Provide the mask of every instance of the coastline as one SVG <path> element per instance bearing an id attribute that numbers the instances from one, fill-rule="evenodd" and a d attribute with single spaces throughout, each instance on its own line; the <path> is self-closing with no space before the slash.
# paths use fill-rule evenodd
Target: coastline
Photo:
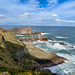
<path id="1" fill-rule="evenodd" d="M 62 57 L 60 57 L 52 53 L 48 53 L 42 50 L 27 42 L 23 42 L 23 43 L 17 39 L 15 35 L 12 33 L 4 29 L 0 28 L 0 32 L 3 37 L 4 37 L 5 41 L 6 42 L 2 42 L 6 44 L 4 45 L 3 45 L 9 53 L 11 58 L 12 58 L 14 62 L 13 66 L 15 64 L 17 66 L 16 69 L 17 67 L 20 68 L 14 63 L 16 63 L 22 68 L 26 70 L 30 70 L 33 71 L 38 70 L 36 71 L 41 72 L 41 67 L 44 73 L 44 69 L 42 68 L 47 67 L 49 67 L 57 65 L 65 62 L 65 60 L 68 60 Z M 44 37 L 47 39 L 50 39 L 48 38 Z M 8 65 L 6 66 L 10 66 L 10 67 L 12 66 Z M 3 63 L 4 62 L 0 63 L 3 64 Z M 12 64 L 11 62 L 10 64 Z"/>

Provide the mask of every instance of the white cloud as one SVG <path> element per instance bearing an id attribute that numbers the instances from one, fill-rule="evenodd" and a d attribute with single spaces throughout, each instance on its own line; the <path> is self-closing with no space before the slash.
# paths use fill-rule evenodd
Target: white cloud
<path id="1" fill-rule="evenodd" d="M 58 4 L 58 1 L 56 0 L 48 0 L 49 4 L 48 2 L 48 7 L 51 6 L 49 7 L 53 7 Z"/>
<path id="2" fill-rule="evenodd" d="M 75 21 L 71 21 L 65 20 L 56 19 L 56 21 L 62 22 L 73 23 L 75 22 Z"/>
<path id="3" fill-rule="evenodd" d="M 41 2 L 36 2 L 39 4 Z"/>
<path id="4" fill-rule="evenodd" d="M 0 15 L 0 18 L 4 18 L 6 16 L 4 15 Z"/>
<path id="5" fill-rule="evenodd" d="M 52 14 L 52 16 L 59 16 L 56 14 Z"/>
<path id="6" fill-rule="evenodd" d="M 25 12 L 27 13 L 24 13 L 20 15 L 17 16 L 21 18 L 19 19 L 25 20 L 23 19 L 28 19 L 29 15 L 29 13 Z"/>
<path id="7" fill-rule="evenodd" d="M 34 24 L 39 25 L 49 25 L 47 24 L 52 25 L 66 25 L 70 24 L 71 25 L 75 25 L 75 21 L 72 20 L 75 20 L 75 12 L 74 8 L 75 4 L 75 1 L 68 1 L 58 6 L 58 0 L 46 0 L 50 3 L 44 8 L 45 7 L 40 8 L 39 2 L 36 0 L 30 0 L 24 4 L 20 3 L 19 0 L 9 0 L 11 1 L 7 0 L 0 0 L 0 13 L 2 13 L 5 17 L 6 18 L 1 18 L 2 17 L 3 17 L 1 14 L 0 18 L 0 23 L 1 22 L 7 22 L 4 24 L 9 24 L 9 23 L 13 24 L 17 24 L 22 25 L 20 24 L 26 25 L 24 24 L 29 25 L 36 25 Z M 69 20 L 66 20 L 67 18 Z M 65 20 L 63 20 L 64 18 Z M 71 20 L 73 21 L 70 21 Z M 66 24 L 67 23 L 69 24 Z"/>
<path id="8" fill-rule="evenodd" d="M 17 16 L 21 17 L 24 17 L 29 15 L 29 13 L 24 13 L 22 14 Z"/>
<path id="9" fill-rule="evenodd" d="M 38 8 L 36 9 L 42 10 L 45 8 L 43 7 L 42 8 Z"/>
<path id="10" fill-rule="evenodd" d="M 48 0 L 49 3 L 57 3 L 57 0 Z"/>

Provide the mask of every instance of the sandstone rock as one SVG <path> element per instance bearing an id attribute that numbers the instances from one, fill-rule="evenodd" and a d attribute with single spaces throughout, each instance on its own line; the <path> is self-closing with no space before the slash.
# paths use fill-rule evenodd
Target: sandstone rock
<path id="1" fill-rule="evenodd" d="M 31 34 L 35 33 L 34 29 L 33 31 L 31 27 L 24 26 L 21 28 L 13 28 L 8 31 L 15 33 L 13 34 Z"/>

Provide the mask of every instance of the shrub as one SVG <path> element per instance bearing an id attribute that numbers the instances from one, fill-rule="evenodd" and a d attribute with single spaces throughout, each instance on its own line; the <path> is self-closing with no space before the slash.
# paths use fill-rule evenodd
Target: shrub
<path id="1" fill-rule="evenodd" d="M 0 60 L 3 61 L 3 58 L 0 57 Z"/>

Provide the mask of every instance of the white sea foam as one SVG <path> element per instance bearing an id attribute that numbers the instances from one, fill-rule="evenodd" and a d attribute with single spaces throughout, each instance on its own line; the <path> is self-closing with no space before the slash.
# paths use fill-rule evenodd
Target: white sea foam
<path id="1" fill-rule="evenodd" d="M 23 35 L 15 35 L 18 36 L 25 36 Z"/>
<path id="2" fill-rule="evenodd" d="M 49 40 L 47 41 L 53 41 L 51 40 L 47 39 Z"/>
<path id="3" fill-rule="evenodd" d="M 43 33 L 42 31 L 41 35 L 49 35 L 51 33 Z"/>
<path id="4" fill-rule="evenodd" d="M 72 55 L 61 53 L 57 53 L 57 55 L 68 59 L 69 61 L 65 63 L 64 63 L 61 65 L 60 66 L 64 71 L 65 72 L 69 75 L 75 75 L 75 55 L 70 54 Z"/>
<path id="5" fill-rule="evenodd" d="M 66 62 L 62 64 L 55 66 L 47 68 L 45 69 L 49 69 L 54 73 L 56 73 L 60 75 L 75 75 L 75 55 L 71 55 L 62 53 L 57 53 L 57 55 L 68 59 L 69 61 Z"/>
<path id="6" fill-rule="evenodd" d="M 60 43 L 55 43 L 53 46 L 54 49 L 67 49 L 62 45 L 58 44 Z"/>
<path id="7" fill-rule="evenodd" d="M 59 44 L 61 42 L 62 44 L 63 42 L 64 41 L 53 41 L 55 42 L 51 41 L 40 41 L 40 40 L 36 42 L 31 43 L 34 44 L 36 47 L 38 44 L 39 49 L 41 46 L 41 48 L 45 48 L 46 47 L 51 49 L 48 50 L 52 49 L 53 50 L 62 50 L 62 49 L 66 50 L 70 50 L 75 49 L 75 47 L 72 47 L 74 46 L 70 44 L 65 42 L 64 43 L 64 44 L 68 44 L 67 45 L 63 45 Z M 45 47 L 44 47 L 43 43 L 44 45 L 45 43 Z"/>
<path id="8" fill-rule="evenodd" d="M 56 36 L 56 38 L 64 38 L 64 39 L 68 38 L 68 37 Z"/>
<path id="9" fill-rule="evenodd" d="M 49 69 L 54 73 L 57 73 L 59 75 L 75 75 L 75 55 L 71 54 L 66 53 L 68 54 L 65 53 L 57 53 L 57 55 L 65 58 L 69 60 L 67 61 L 65 61 L 65 63 L 55 66 L 48 68 Z M 37 47 L 45 51 L 49 50 L 53 52 L 53 51 L 56 52 L 54 51 L 59 51 L 63 49 L 68 51 L 75 48 L 72 48 L 72 45 L 69 43 L 63 42 L 68 45 L 66 46 L 60 45 L 59 42 L 56 42 L 55 43 L 52 47 L 52 45 L 54 42 L 50 42 L 51 41 L 45 42 L 38 41 L 36 45 Z M 72 52 L 71 51 L 71 53 L 72 53 Z"/>
<path id="10" fill-rule="evenodd" d="M 60 49 L 58 50 L 65 49 L 66 49 L 64 46 L 59 44 L 60 43 L 56 43 L 51 45 L 50 44 L 50 48 L 55 49 Z M 49 44 L 48 45 L 49 47 Z"/>
<path id="11" fill-rule="evenodd" d="M 75 48 L 75 46 L 71 46 L 74 48 Z"/>

